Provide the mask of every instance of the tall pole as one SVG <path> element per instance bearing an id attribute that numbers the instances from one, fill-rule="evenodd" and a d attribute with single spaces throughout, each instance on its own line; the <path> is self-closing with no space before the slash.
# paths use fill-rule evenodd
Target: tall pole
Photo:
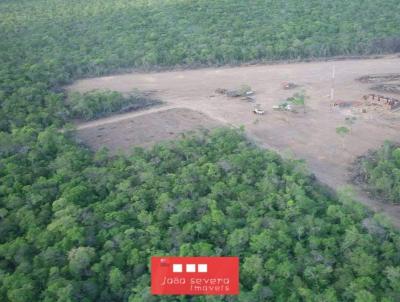
<path id="1" fill-rule="evenodd" d="M 331 88 L 330 95 L 331 105 L 333 106 L 334 101 L 334 97 L 335 81 L 335 65 L 333 65 L 332 68 L 332 77 Z"/>
<path id="2" fill-rule="evenodd" d="M 335 97 L 335 85 L 336 69 L 334 64 L 332 67 L 332 75 L 331 92 L 331 106 L 333 106 L 333 101 Z"/>

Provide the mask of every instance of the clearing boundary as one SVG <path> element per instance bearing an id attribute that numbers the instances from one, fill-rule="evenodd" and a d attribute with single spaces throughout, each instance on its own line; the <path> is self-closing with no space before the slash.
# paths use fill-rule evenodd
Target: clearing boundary
<path id="1" fill-rule="evenodd" d="M 104 139 L 114 137 L 119 128 L 124 141 L 142 136 L 146 147 L 158 141 L 175 137 L 162 137 L 154 136 L 152 140 L 146 135 L 157 131 L 161 134 L 169 118 L 168 111 L 179 108 L 178 112 L 172 112 L 174 122 L 169 126 L 176 127 L 181 119 L 183 124 L 190 127 L 190 118 L 179 116 L 179 110 L 188 109 L 196 115 L 201 114 L 195 128 L 200 125 L 214 127 L 217 123 L 245 127 L 247 134 L 262 146 L 266 146 L 283 154 L 289 152 L 297 158 L 305 159 L 310 169 L 320 181 L 335 189 L 350 184 L 348 169 L 356 157 L 365 153 L 370 149 L 376 149 L 386 140 L 400 142 L 400 112 L 388 112 L 369 107 L 361 111 L 346 107 L 331 106 L 332 67 L 335 66 L 335 100 L 340 100 L 347 104 L 359 103 L 364 95 L 371 93 L 370 84 L 360 82 L 355 79 L 371 74 L 398 73 L 400 69 L 400 57 L 390 57 L 381 59 L 301 63 L 292 64 L 258 65 L 144 73 L 135 73 L 80 80 L 68 87 L 67 90 L 84 92 L 95 89 L 109 89 L 127 93 L 134 88 L 144 91 L 153 90 L 157 98 L 168 103 L 164 106 L 143 111 L 124 114 L 77 125 L 78 131 L 91 130 L 106 126 L 114 127 L 107 137 L 107 130 L 99 137 L 92 137 L 94 147 L 102 146 L 128 148 L 129 143 L 119 143 L 111 139 L 108 144 Z M 256 104 L 266 111 L 264 115 L 256 115 L 252 113 L 255 104 L 240 98 L 232 98 L 215 92 L 217 88 L 236 89 L 244 84 L 251 86 Z M 307 94 L 306 113 L 300 112 L 274 111 L 272 108 L 302 89 Z M 377 212 L 383 211 L 392 219 L 393 223 L 400 227 L 400 206 L 379 203 L 357 191 L 357 198 Z M 124 130 L 127 121 L 139 118 L 143 121 L 157 119 L 161 113 L 165 122 L 152 122 L 148 128 L 141 128 L 140 135 Z M 351 130 L 347 135 L 341 136 L 334 130 L 344 125 Z M 295 83 L 298 87 L 291 89 L 282 89 L 282 83 Z M 134 144 L 141 145 L 139 140 L 133 140 Z M 387 97 L 397 97 L 389 93 Z"/>

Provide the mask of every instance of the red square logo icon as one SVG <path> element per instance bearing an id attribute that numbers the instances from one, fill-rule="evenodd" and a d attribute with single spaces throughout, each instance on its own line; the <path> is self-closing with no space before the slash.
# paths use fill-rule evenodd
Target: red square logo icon
<path id="1" fill-rule="evenodd" d="M 239 294 L 239 257 L 151 257 L 151 293 L 155 295 L 235 295 Z"/>

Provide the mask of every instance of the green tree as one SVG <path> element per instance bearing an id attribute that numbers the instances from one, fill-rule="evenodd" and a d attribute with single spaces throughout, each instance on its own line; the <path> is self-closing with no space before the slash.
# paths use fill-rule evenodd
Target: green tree
<path id="1" fill-rule="evenodd" d="M 112 291 L 116 293 L 120 293 L 123 286 L 125 282 L 125 278 L 123 273 L 116 267 L 113 267 L 110 272 L 109 275 L 109 284 Z"/>
<path id="2" fill-rule="evenodd" d="M 336 128 L 336 132 L 342 139 L 342 148 L 345 149 L 345 140 L 344 140 L 346 135 L 348 135 L 350 131 L 347 127 L 343 126 L 341 126 Z"/>
<path id="3" fill-rule="evenodd" d="M 91 247 L 77 247 L 79 248 L 74 248 L 70 250 L 68 254 L 69 264 L 69 270 L 74 274 L 80 276 L 78 275 L 86 274 L 87 269 L 90 269 L 90 265 L 94 259 L 95 255 L 95 249 Z"/>

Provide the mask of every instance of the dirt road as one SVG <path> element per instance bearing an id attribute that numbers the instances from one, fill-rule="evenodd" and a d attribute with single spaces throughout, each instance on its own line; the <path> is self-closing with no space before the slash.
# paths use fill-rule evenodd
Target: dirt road
<path id="1" fill-rule="evenodd" d="M 123 121 L 127 119 L 130 119 L 144 115 L 147 115 L 152 113 L 156 113 L 161 111 L 165 111 L 169 109 L 179 108 L 178 107 L 173 105 L 160 105 L 146 110 L 129 112 L 127 113 L 116 115 L 100 119 L 77 124 L 76 128 L 78 129 L 76 130 L 81 130 L 91 128 L 95 128 L 101 126 L 118 122 Z"/>
<path id="2" fill-rule="evenodd" d="M 155 114 L 175 108 L 185 108 L 202 113 L 210 118 L 203 120 L 204 124 L 215 122 L 237 126 L 244 125 L 248 134 L 261 145 L 274 149 L 283 154 L 289 153 L 298 158 L 305 159 L 311 170 L 321 181 L 336 189 L 348 184 L 348 169 L 355 158 L 370 149 L 378 148 L 386 139 L 400 142 L 400 113 L 384 113 L 369 108 L 365 114 L 346 109 L 332 108 L 329 95 L 332 84 L 332 67 L 336 69 L 335 90 L 334 100 L 359 101 L 364 94 L 371 93 L 368 84 L 357 82 L 356 78 L 369 74 L 384 73 L 400 73 L 400 58 L 390 57 L 381 59 L 335 61 L 272 65 L 260 65 L 226 68 L 213 68 L 153 73 L 136 73 L 81 80 L 66 88 L 75 91 L 87 91 L 95 89 L 107 89 L 128 92 L 135 88 L 141 90 L 156 90 L 156 96 L 168 104 L 164 107 L 153 108 L 147 111 L 126 114 L 78 125 L 78 129 L 93 130 L 85 136 L 92 135 L 94 141 L 96 136 L 94 130 L 105 124 L 113 125 L 114 129 L 118 129 L 124 121 L 142 117 L 141 137 L 146 137 L 146 132 L 166 125 L 153 123 L 145 125 L 153 119 Z M 254 115 L 252 111 L 254 104 L 238 99 L 216 94 L 215 89 L 220 88 L 235 89 L 243 84 L 250 85 L 255 92 L 256 103 L 268 112 L 262 116 Z M 272 110 L 273 106 L 300 90 L 304 90 L 309 97 L 306 102 L 307 108 L 306 113 L 277 112 Z M 359 193 L 358 198 L 376 211 L 385 211 L 395 224 L 400 226 L 400 207 L 381 204 Z M 107 131 L 104 131 L 95 146 L 105 145 L 114 149 L 116 142 L 106 143 Z M 336 133 L 336 127 L 345 126 L 351 128 L 351 132 L 343 138 Z M 282 81 L 298 83 L 299 88 L 294 90 L 282 90 Z M 345 117 L 356 117 L 353 125 L 347 125 Z M 127 140 L 132 133 L 126 131 L 120 134 Z M 154 142 L 160 139 L 160 135 L 155 135 Z M 141 141 L 135 140 L 139 146 Z M 176 114 L 174 119 L 180 119 Z M 111 136 L 117 135 L 112 131 Z M 179 122 L 174 122 L 179 127 Z"/>

